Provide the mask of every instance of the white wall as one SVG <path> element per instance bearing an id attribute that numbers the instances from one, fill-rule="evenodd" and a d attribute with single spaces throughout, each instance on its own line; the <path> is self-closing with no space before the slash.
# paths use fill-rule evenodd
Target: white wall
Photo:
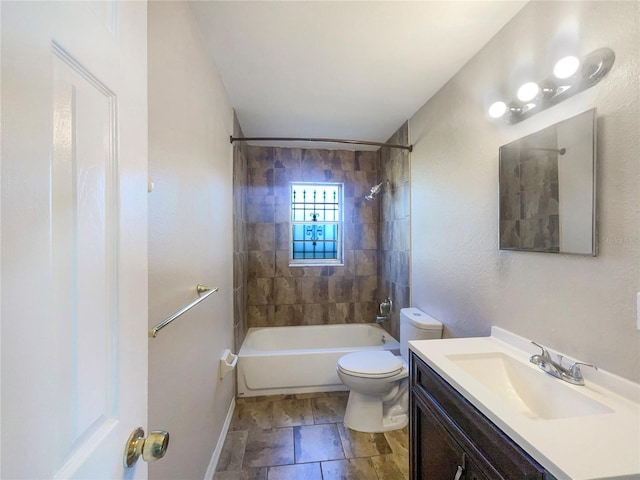
<path id="1" fill-rule="evenodd" d="M 491 324 L 500 326 L 635 381 L 640 381 L 640 333 L 636 328 L 636 292 L 640 290 L 639 187 L 640 2 L 531 2 L 410 120 L 412 152 L 412 303 L 444 322 L 447 336 L 489 335 Z M 593 107 L 598 109 L 598 165 L 599 257 L 504 251 L 498 250 L 498 150 L 499 146 Z M 528 69 L 533 80 L 542 80 L 551 70 L 555 59 L 566 54 L 572 45 L 578 45 L 580 55 L 607 45 L 617 53 L 612 71 L 596 86 L 513 127 L 489 119 L 485 112 L 497 93 L 511 99 Z"/>
<path id="2" fill-rule="evenodd" d="M 232 112 L 222 83 L 206 52 L 198 29 L 187 2 L 154 2 L 149 3 L 148 29 L 149 103 L 149 171 L 155 187 L 149 197 L 149 326 L 154 325 L 196 297 L 195 284 L 202 283 L 220 290 L 160 332 L 157 338 L 149 340 L 149 429 L 167 429 L 171 436 L 167 455 L 161 460 L 150 465 L 150 479 L 203 479 L 234 393 L 233 376 L 218 381 L 218 360 L 225 348 L 231 348 L 233 340 L 232 275 L 232 148 L 228 140 L 232 130 Z"/>

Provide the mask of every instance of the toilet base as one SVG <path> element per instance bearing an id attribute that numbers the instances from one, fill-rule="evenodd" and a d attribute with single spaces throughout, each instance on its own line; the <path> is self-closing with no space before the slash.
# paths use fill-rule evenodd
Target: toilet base
<path id="1" fill-rule="evenodd" d="M 381 396 L 373 396 L 367 395 L 351 390 L 346 409 L 344 420 L 344 425 L 349 429 L 361 432 L 372 433 L 379 433 L 403 428 L 408 424 L 407 405 L 402 403 L 407 400 L 406 395 L 400 395 L 395 402 L 383 403 Z"/>

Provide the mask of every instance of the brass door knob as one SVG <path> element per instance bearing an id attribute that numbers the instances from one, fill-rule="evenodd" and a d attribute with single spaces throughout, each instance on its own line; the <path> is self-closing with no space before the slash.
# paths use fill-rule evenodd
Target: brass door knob
<path id="1" fill-rule="evenodd" d="M 144 438 L 144 431 L 142 427 L 139 427 L 132 432 L 127 441 L 123 459 L 125 467 L 130 468 L 135 464 L 140 456 L 147 462 L 158 460 L 164 456 L 168 447 L 169 441 L 169 433 L 165 431 L 151 431 L 147 438 Z"/>

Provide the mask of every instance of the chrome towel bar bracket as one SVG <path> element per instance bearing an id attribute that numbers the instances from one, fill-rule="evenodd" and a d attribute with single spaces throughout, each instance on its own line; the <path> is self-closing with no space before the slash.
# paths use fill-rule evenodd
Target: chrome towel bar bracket
<path id="1" fill-rule="evenodd" d="M 185 313 L 196 305 L 201 302 L 213 293 L 217 292 L 220 288 L 210 288 L 198 283 L 196 287 L 196 291 L 198 295 L 196 299 L 173 314 L 158 324 L 148 332 L 149 337 L 155 338 L 160 330 Z"/>

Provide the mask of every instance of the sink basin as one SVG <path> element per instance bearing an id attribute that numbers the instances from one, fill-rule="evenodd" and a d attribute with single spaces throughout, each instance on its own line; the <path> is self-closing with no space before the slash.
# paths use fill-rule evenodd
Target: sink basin
<path id="1" fill-rule="evenodd" d="M 501 352 L 458 354 L 445 355 L 447 359 L 463 370 L 504 402 L 524 415 L 534 420 L 546 420 L 595 415 L 611 413 L 611 409 L 580 393 L 561 380 L 553 378 L 542 371 Z"/>

